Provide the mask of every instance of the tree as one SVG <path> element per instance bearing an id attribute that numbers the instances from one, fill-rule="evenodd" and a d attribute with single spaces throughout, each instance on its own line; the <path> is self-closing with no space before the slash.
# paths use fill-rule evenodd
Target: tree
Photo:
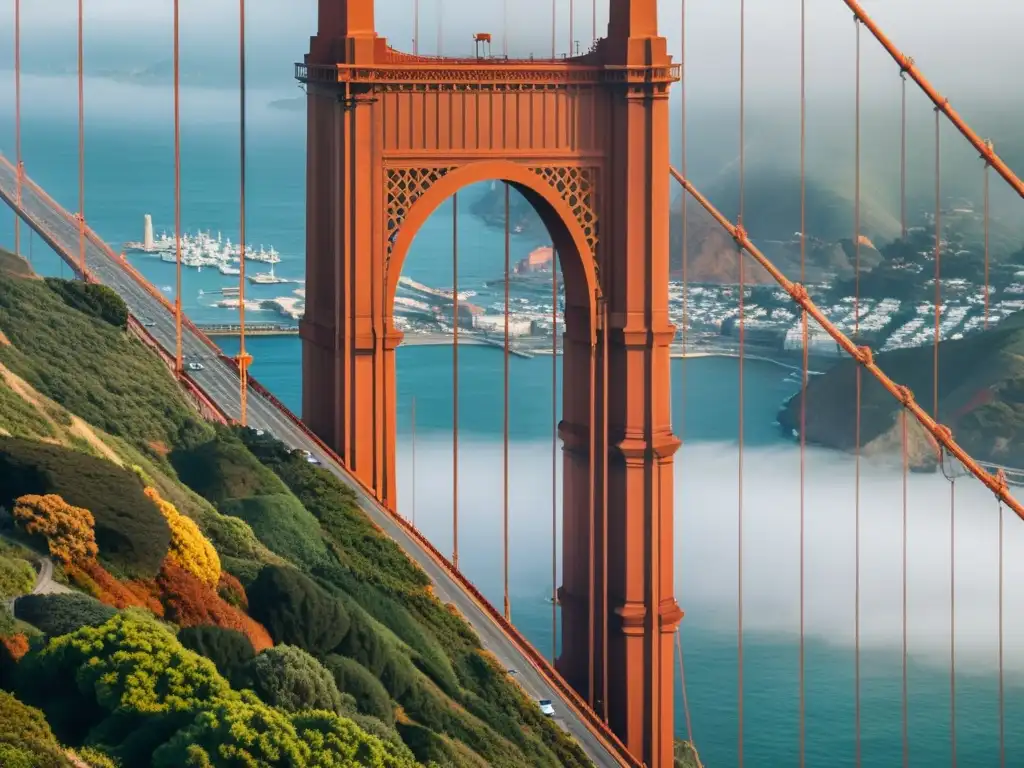
<path id="1" fill-rule="evenodd" d="M 173 504 L 161 498 L 158 491 L 152 487 L 146 487 L 144 493 L 157 507 L 167 522 L 171 536 L 167 557 L 168 561 L 190 572 L 207 585 L 214 586 L 218 583 L 221 573 L 220 559 L 212 544 L 204 537 L 195 522 L 180 513 Z"/>
<path id="2" fill-rule="evenodd" d="M 306 576 L 293 568 L 284 566 L 265 566 L 247 591 L 251 615 L 266 627 L 275 643 L 294 645 L 314 655 L 322 655 L 334 650 L 346 635 L 350 624 L 348 614 L 339 601 Z"/>
<path id="3" fill-rule="evenodd" d="M 328 655 L 322 664 L 332 673 L 339 692 L 352 696 L 359 711 L 379 719 L 385 723 L 390 724 L 394 722 L 394 712 L 390 696 L 380 681 L 367 669 L 353 659 L 336 655 Z"/>
<path id="4" fill-rule="evenodd" d="M 313 709 L 337 712 L 341 709 L 341 697 L 332 674 L 314 658 L 300 648 L 287 645 L 279 645 L 258 655 L 247 664 L 245 675 L 249 685 L 264 702 L 289 712 Z"/>
<path id="5" fill-rule="evenodd" d="M 236 630 L 212 625 L 202 625 L 180 629 L 177 636 L 183 646 L 213 661 L 221 675 L 236 684 L 242 680 L 242 673 L 246 666 L 256 655 L 252 644 L 246 635 Z"/>
<path id="6" fill-rule="evenodd" d="M 49 494 L 43 496 L 28 494 L 17 499 L 13 511 L 14 519 L 27 533 L 44 537 L 51 555 L 67 566 L 93 559 L 98 553 L 94 530 L 95 521 L 92 514 L 86 509 L 69 505 L 59 495 Z"/>
<path id="7" fill-rule="evenodd" d="M 69 765 L 53 733 L 42 712 L 37 709 L 24 704 L 7 692 L 0 691 L 0 764 L 8 768 L 62 768 Z"/>
<path id="8" fill-rule="evenodd" d="M 114 608 L 80 592 L 67 594 L 48 594 L 26 595 L 15 600 L 14 609 L 16 618 L 33 625 L 45 635 L 58 636 L 70 633 L 84 626 L 98 626 L 109 620 L 116 612 Z"/>

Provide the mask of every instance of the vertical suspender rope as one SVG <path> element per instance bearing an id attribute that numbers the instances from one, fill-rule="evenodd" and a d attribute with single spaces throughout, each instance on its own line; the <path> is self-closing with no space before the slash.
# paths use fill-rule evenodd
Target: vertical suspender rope
<path id="1" fill-rule="evenodd" d="M 568 54 L 569 58 L 573 55 L 574 41 L 575 8 L 574 10 L 575 3 L 574 0 L 568 0 L 568 12 L 569 16 L 568 21 L 569 41 Z"/>
<path id="2" fill-rule="evenodd" d="M 86 270 L 85 213 L 84 209 L 85 201 L 84 139 L 84 5 L 83 0 L 78 0 L 78 147 L 79 195 L 79 215 L 78 219 L 79 239 L 79 268 L 81 279 L 86 281 Z"/>
<path id="3" fill-rule="evenodd" d="M 175 364 L 177 374 L 182 372 L 182 303 L 181 292 L 182 288 L 181 207 L 180 147 L 180 0 L 174 0 L 173 7 L 173 73 L 174 167 L 174 209 L 175 231 L 175 326 L 176 348 Z"/>
<path id="4" fill-rule="evenodd" d="M 999 742 L 999 761 L 1000 768 L 1005 768 L 1006 761 L 1005 748 L 1005 697 L 1004 674 L 1004 511 L 1002 501 L 999 505 L 998 530 L 998 608 L 998 680 Z"/>
<path id="5" fill-rule="evenodd" d="M 20 209 L 22 199 L 22 187 L 23 167 L 21 141 L 21 109 L 20 56 L 20 34 L 21 30 L 20 9 L 20 0 L 14 0 L 14 22 L 15 26 L 14 45 L 15 80 L 15 129 L 16 161 L 16 200 Z M 17 209 L 14 213 L 14 221 L 15 253 L 20 256 L 20 217 Z"/>
<path id="6" fill-rule="evenodd" d="M 951 748 L 951 765 L 955 768 L 957 764 L 956 715 L 956 666 L 955 637 L 955 487 L 955 478 L 951 468 L 950 487 L 949 516 L 950 528 L 950 671 L 950 726 Z M 951 457 L 951 465 L 956 459 Z"/>
<path id="7" fill-rule="evenodd" d="M 901 238 L 905 240 L 907 236 L 907 208 L 906 185 L 907 178 L 906 145 L 907 132 L 906 127 L 906 101 L 907 89 L 906 72 L 901 70 L 900 74 L 901 80 L 901 144 L 900 167 L 900 193 L 901 215 Z"/>
<path id="8" fill-rule="evenodd" d="M 855 442 L 855 599 L 854 624 L 855 642 L 854 659 L 855 673 L 855 765 L 861 766 L 861 695 L 860 672 L 860 545 L 861 532 L 860 505 L 862 374 L 862 365 L 856 367 Z M 854 17 L 856 47 L 855 62 L 855 178 L 854 213 L 855 292 L 854 301 L 854 339 L 860 344 L 859 328 L 860 320 L 860 260 L 861 244 L 860 240 L 861 192 L 861 23 Z"/>
<path id="9" fill-rule="evenodd" d="M 509 594 L 509 429 L 510 425 L 509 408 L 509 371 L 510 367 L 509 344 L 510 266 L 510 188 L 507 181 L 504 185 L 504 210 L 505 214 L 504 251 L 504 339 L 503 360 L 504 364 L 503 387 L 503 555 L 504 615 L 507 621 L 511 621 Z"/>
<path id="10" fill-rule="evenodd" d="M 908 535 L 908 485 L 909 461 L 907 409 L 904 407 L 901 411 L 902 475 L 902 678 L 901 701 L 902 741 L 902 755 L 904 768 L 909 768 L 908 674 L 908 630 L 907 615 L 908 593 L 907 565 Z"/>
<path id="11" fill-rule="evenodd" d="M 596 43 L 597 37 L 597 0 L 592 0 L 592 45 Z"/>
<path id="12" fill-rule="evenodd" d="M 990 169 L 991 165 L 988 160 L 983 158 L 985 161 L 983 183 L 983 219 L 984 241 L 984 306 L 983 326 L 986 331 L 989 326 L 990 286 L 989 270 L 990 264 Z M 988 142 L 990 149 L 992 142 Z"/>
<path id="13" fill-rule="evenodd" d="M 599 638 L 597 630 L 597 612 L 598 600 L 596 559 L 597 555 L 597 546 L 596 518 L 592 515 L 588 525 L 588 599 L 589 603 L 588 616 L 588 702 L 593 708 L 597 697 L 596 688 L 596 648 Z M 606 638 L 602 636 L 600 640 L 603 649 L 606 642 Z M 604 616 L 606 609 L 602 603 L 601 615 Z M 602 584 L 605 576 L 602 572 Z M 606 703 L 602 707 L 607 710 Z M 593 423 L 590 431 L 593 433 Z M 593 445 L 593 437 L 590 444 Z M 601 597 L 606 598 L 606 594 Z"/>
<path id="14" fill-rule="evenodd" d="M 457 192 L 452 196 L 453 274 L 453 340 L 452 355 L 453 377 L 453 554 L 452 563 L 458 571 L 459 534 L 458 519 L 458 422 L 458 390 L 459 375 L 458 360 L 459 315 L 458 270 L 458 201 Z"/>
<path id="15" fill-rule="evenodd" d="M 555 60 L 557 47 L 556 39 L 557 15 L 557 0 L 551 0 L 551 58 Z"/>
<path id="16" fill-rule="evenodd" d="M 588 494 L 589 524 L 589 583 L 590 611 L 596 610 L 595 557 L 595 527 L 597 523 L 595 486 L 596 482 L 596 439 L 597 417 L 596 386 L 596 341 L 595 328 L 590 328 L 589 382 L 589 400 L 588 451 L 589 455 L 588 468 L 589 490 Z M 601 712 L 607 722 L 607 702 L 605 696 Z M 605 614 L 606 593 L 602 598 L 601 607 L 602 619 Z M 602 649 L 606 648 L 606 635 L 602 634 Z M 602 547 L 606 549 L 604 536 L 602 538 Z M 602 583 L 606 580 L 602 569 Z M 607 658 L 606 650 L 603 658 Z"/>
<path id="17" fill-rule="evenodd" d="M 504 57 L 508 59 L 508 0 L 503 0 L 502 5 L 502 48 Z"/>
<path id="18" fill-rule="evenodd" d="M 941 306 L 941 217 L 940 134 L 941 116 L 940 112 L 936 107 L 935 112 L 935 231 L 934 258 L 935 268 L 934 279 L 935 287 L 933 358 L 933 418 L 938 420 L 939 389 L 939 353 Z M 939 447 L 940 455 L 941 461 L 941 447 Z"/>
<path id="19" fill-rule="evenodd" d="M 416 529 L 416 398 L 413 394 L 411 404 L 411 421 L 412 443 L 412 498 L 411 502 L 412 525 L 413 529 Z"/>
<path id="20" fill-rule="evenodd" d="M 800 595 L 799 686 L 799 766 L 804 768 L 806 757 L 805 618 L 805 574 L 806 566 L 805 543 L 806 483 L 806 405 L 809 362 L 808 337 L 808 315 L 805 308 L 801 314 L 802 348 L 802 370 L 800 404 L 800 515 L 799 554 L 800 564 L 799 587 Z M 801 0 L 800 45 L 800 259 L 801 284 L 806 285 L 806 0 Z"/>
<path id="21" fill-rule="evenodd" d="M 551 407 L 552 421 L 551 444 L 551 471 L 552 485 L 551 508 L 551 561 L 552 605 L 551 617 L 552 627 L 552 664 L 556 662 L 557 650 L 557 524 L 557 492 L 556 473 L 557 449 L 557 363 L 558 331 L 557 327 L 558 305 L 558 252 L 552 248 L 552 371 L 552 396 Z M 593 642 L 589 644 L 593 649 Z"/>
<path id="22" fill-rule="evenodd" d="M 414 55 L 419 55 L 420 29 L 420 0 L 414 0 L 413 16 L 414 24 L 413 51 Z"/>
<path id="23" fill-rule="evenodd" d="M 738 337 L 739 342 L 738 357 L 738 445 L 737 476 L 737 626 L 738 750 L 738 766 L 742 768 L 744 764 L 743 735 L 744 731 L 743 640 L 743 516 L 744 378 L 745 302 L 744 250 L 737 244 L 737 255 L 739 278 L 738 319 L 739 326 Z M 745 199 L 745 0 L 740 0 L 739 135 L 739 225 L 743 227 Z"/>
<path id="24" fill-rule="evenodd" d="M 443 9 L 443 4 L 444 0 L 438 0 L 437 5 L 437 20 L 436 24 L 437 46 L 437 56 L 444 56 L 443 47 L 444 42 L 443 31 L 443 18 L 444 14 Z"/>
<path id="25" fill-rule="evenodd" d="M 245 305 L 246 207 L 245 199 L 246 185 L 246 61 L 245 38 L 245 0 L 239 0 L 239 88 L 240 92 L 239 109 L 240 143 L 240 236 L 239 240 L 240 254 L 239 279 L 239 316 L 240 330 L 238 359 L 240 379 L 239 387 L 240 405 L 240 422 L 243 427 L 247 425 L 248 368 L 251 360 L 246 351 L 245 342 Z"/>
<path id="26" fill-rule="evenodd" d="M 601 516 L 602 526 L 602 603 L 603 669 L 604 680 L 603 687 L 605 720 L 607 721 L 609 708 L 608 697 L 608 660 L 607 639 L 609 635 L 608 626 L 608 555 L 609 551 L 608 542 L 609 531 L 608 520 L 608 472 L 610 439 L 608 418 L 609 408 L 608 386 L 609 382 L 610 332 L 609 325 L 606 281 L 603 291 L 604 299 L 599 307 L 602 314 L 602 409 L 603 440 L 601 449 L 602 459 L 602 490 L 601 494 L 602 504 Z"/>

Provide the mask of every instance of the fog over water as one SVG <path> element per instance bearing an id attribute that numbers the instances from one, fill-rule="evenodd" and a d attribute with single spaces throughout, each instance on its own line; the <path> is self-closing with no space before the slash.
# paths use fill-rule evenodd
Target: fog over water
<path id="1" fill-rule="evenodd" d="M 705 443 L 685 445 L 676 458 L 676 584 L 688 625 L 735 634 L 737 601 L 737 445 Z M 799 450 L 794 445 L 744 450 L 744 630 L 794 635 L 799 629 Z M 854 644 L 855 549 L 854 461 L 850 456 L 812 448 L 807 449 L 805 597 L 807 635 L 845 648 Z M 941 474 L 908 476 L 907 613 L 909 653 L 917 660 L 948 668 L 950 627 L 950 483 Z M 991 671 L 996 666 L 998 637 L 998 503 L 973 477 L 956 479 L 955 605 L 957 662 L 962 670 Z M 896 464 L 861 461 L 861 647 L 899 652 L 902 644 L 902 470 Z M 550 593 L 551 441 L 513 443 L 510 447 L 510 578 L 516 599 L 532 604 Z M 492 441 L 460 440 L 459 469 L 460 566 L 497 606 L 502 604 L 502 446 Z M 432 436 L 417 442 L 415 507 L 418 525 L 443 553 L 450 554 L 452 543 L 452 443 Z M 1024 544 L 1024 527 L 1011 511 L 1004 511 L 1005 664 L 1008 671 L 1024 672 L 1024 615 L 1019 610 L 1024 580 L 1024 561 L 1014 555 Z M 403 513 L 412 516 L 412 446 L 406 441 L 400 449 L 399 491 Z M 561 535 L 561 453 L 558 457 L 558 528 Z"/>

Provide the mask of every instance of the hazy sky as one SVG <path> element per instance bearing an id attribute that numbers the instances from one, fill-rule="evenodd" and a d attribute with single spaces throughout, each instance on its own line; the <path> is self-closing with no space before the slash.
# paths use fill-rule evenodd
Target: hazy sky
<path id="1" fill-rule="evenodd" d="M 1010 67 L 1024 65 L 1024 56 L 1015 34 L 1024 26 L 1024 2 L 1003 0 L 863 0 L 868 9 L 901 48 L 912 54 L 946 94 L 963 100 L 974 91 L 996 92 L 1010 78 Z M 747 71 L 752 99 L 791 93 L 797 84 L 800 0 L 747 0 Z M 688 0 L 688 59 L 692 94 L 736 90 L 740 0 Z M 120 51 L 143 50 L 156 59 L 170 54 L 172 3 L 168 0 L 85 0 L 87 45 Z M 806 0 L 809 36 L 810 86 L 820 91 L 853 82 L 854 25 L 843 0 Z M 248 0 L 247 25 L 255 59 L 279 58 L 286 74 L 288 61 L 300 58 L 315 27 L 316 0 Z M 503 1 L 420 0 L 422 52 L 437 50 L 437 19 L 444 14 L 444 52 L 464 55 L 472 50 L 471 33 L 481 30 L 495 33 L 495 50 L 501 50 Z M 21 0 L 26 57 L 73 55 L 75 39 L 75 0 Z M 236 3 L 181 0 L 182 41 L 185 48 L 203 47 L 212 58 L 233 58 L 238 15 Z M 547 55 L 551 48 L 551 0 L 509 0 L 508 46 L 511 53 Z M 412 0 L 377 0 L 377 29 L 398 47 L 409 48 L 414 35 Z M 673 52 L 680 50 L 680 0 L 661 0 L 659 22 Z M 894 83 L 897 73 L 875 43 L 865 45 L 864 68 L 869 80 L 882 75 Z M 592 41 L 592 1 L 574 0 L 574 38 L 585 49 Z M 559 53 L 569 49 L 569 0 L 554 0 L 557 18 L 556 42 Z M 606 26 L 608 0 L 597 0 L 597 34 L 602 35 Z M 10 1 L 0 13 L 0 27 L 14 26 Z M 10 60 L 10 35 L 3 35 L 0 59 Z"/>

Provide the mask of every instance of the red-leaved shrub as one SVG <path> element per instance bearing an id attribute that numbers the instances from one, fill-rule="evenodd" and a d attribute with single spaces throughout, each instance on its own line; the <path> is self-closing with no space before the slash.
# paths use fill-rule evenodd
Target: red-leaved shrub
<path id="1" fill-rule="evenodd" d="M 248 611 L 248 603 L 246 594 L 244 588 L 238 579 L 225 571 L 222 571 L 218 582 L 217 591 L 222 598 L 231 605 L 239 608 L 244 611 Z"/>
<path id="2" fill-rule="evenodd" d="M 7 636 L 0 637 L 0 654 L 4 655 L 12 661 L 17 662 L 29 651 L 29 643 L 27 637 L 23 634 L 15 634 Z"/>
<path id="3" fill-rule="evenodd" d="M 85 591 L 100 601 L 119 609 L 130 607 L 144 607 L 160 617 L 164 614 L 163 606 L 152 594 L 136 585 L 131 585 L 120 582 L 96 561 L 92 560 L 73 566 L 67 566 L 66 571 L 68 578 Z"/>
<path id="4" fill-rule="evenodd" d="M 182 627 L 209 625 L 240 631 L 247 636 L 257 653 L 271 647 L 273 643 L 266 629 L 239 609 L 227 602 L 210 587 L 205 584 L 188 571 L 165 560 L 157 579 L 167 618 Z"/>

